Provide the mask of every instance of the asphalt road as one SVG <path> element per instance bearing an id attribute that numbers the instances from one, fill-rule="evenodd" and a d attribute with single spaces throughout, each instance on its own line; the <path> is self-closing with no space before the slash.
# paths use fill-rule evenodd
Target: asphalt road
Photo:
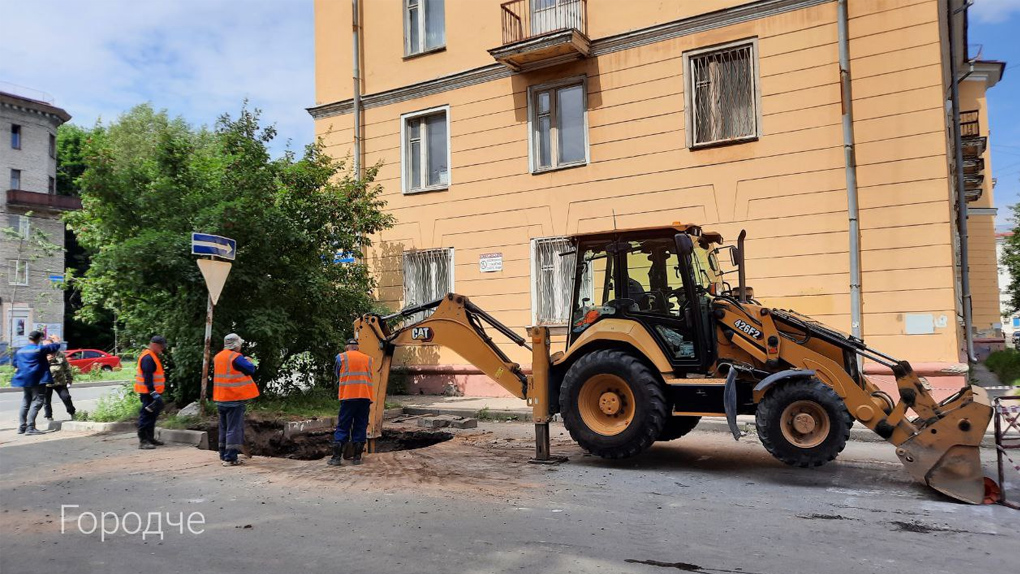
<path id="1" fill-rule="evenodd" d="M 72 400 L 77 410 L 93 411 L 99 398 L 107 394 L 114 392 L 120 387 L 116 385 L 112 386 L 83 388 L 72 385 L 70 391 Z M 0 431 L 17 427 L 19 410 L 21 405 L 23 394 L 16 392 L 10 393 L 0 393 Z M 62 403 L 55 394 L 52 400 L 55 420 L 70 420 Z M 42 428 L 42 411 L 37 421 Z"/>
<path id="2" fill-rule="evenodd" d="M 240 468 L 222 468 L 213 453 L 182 446 L 139 452 L 130 434 L 100 436 L 63 432 L 19 439 L 0 432 L 0 572 L 162 573 L 179 572 L 337 572 L 352 573 L 627 572 L 653 574 L 678 571 L 741 574 L 905 572 L 989 574 L 1014 570 L 1020 541 L 1020 512 L 997 506 L 970 506 L 954 503 L 911 481 L 901 469 L 889 444 L 851 442 L 837 462 L 814 470 L 792 469 L 773 460 L 752 437 L 736 443 L 724 433 L 696 432 L 678 441 L 657 445 L 641 457 L 612 463 L 584 455 L 554 427 L 554 452 L 570 455 L 570 462 L 556 466 L 529 465 L 531 425 L 483 422 L 480 429 L 426 449 L 372 455 L 362 467 L 329 468 L 322 462 L 256 457 Z M 204 533 L 195 535 L 165 526 L 164 540 L 119 532 L 106 539 L 77 531 L 76 514 L 82 512 L 202 514 Z M 79 506 L 61 523 L 61 504 Z M 1020 494 L 1020 476 L 1014 474 L 1007 488 Z"/>

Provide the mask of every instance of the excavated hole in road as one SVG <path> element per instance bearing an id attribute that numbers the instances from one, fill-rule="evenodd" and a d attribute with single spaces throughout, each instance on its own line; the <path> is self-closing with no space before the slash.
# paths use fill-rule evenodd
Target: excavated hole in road
<path id="1" fill-rule="evenodd" d="M 294 435 L 284 438 L 282 424 L 274 421 L 247 421 L 245 428 L 245 441 L 251 455 L 275 457 L 303 460 L 316 460 L 331 456 L 333 430 L 324 430 Z M 407 431 L 391 429 L 384 429 L 381 437 L 376 440 L 376 452 L 381 453 L 425 448 L 453 439 L 453 433 L 442 431 Z M 218 450 L 217 440 L 218 429 L 214 424 L 209 427 L 200 429 L 209 432 L 210 440 L 210 450 Z"/>

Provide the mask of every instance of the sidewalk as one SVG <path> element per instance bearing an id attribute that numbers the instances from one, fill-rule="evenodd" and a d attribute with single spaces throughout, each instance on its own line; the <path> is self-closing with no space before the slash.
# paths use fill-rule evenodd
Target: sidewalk
<path id="1" fill-rule="evenodd" d="M 79 383 L 73 383 L 70 388 L 71 390 L 78 389 L 99 387 L 116 386 L 131 382 L 126 379 L 125 380 Z M 0 389 L 0 393 L 22 393 L 22 388 L 18 387 L 5 387 Z"/>
<path id="2" fill-rule="evenodd" d="M 389 397 L 387 402 L 401 404 L 404 408 L 404 414 L 413 415 L 448 415 L 478 418 L 484 420 L 505 420 L 532 421 L 532 410 L 523 400 L 512 397 L 466 397 L 427 395 L 394 395 Z M 878 434 L 856 421 L 850 431 L 850 440 L 870 442 L 886 442 Z M 731 433 L 724 417 L 703 417 L 696 428 L 703 431 Z M 755 417 L 751 415 L 738 415 L 737 420 L 738 426 L 744 435 L 755 433 Z M 994 432 L 990 425 L 981 443 L 983 447 L 994 448 Z"/>

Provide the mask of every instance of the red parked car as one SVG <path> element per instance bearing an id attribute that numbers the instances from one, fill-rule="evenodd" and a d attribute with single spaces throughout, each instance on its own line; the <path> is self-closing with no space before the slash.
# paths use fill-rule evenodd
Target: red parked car
<path id="1" fill-rule="evenodd" d="M 76 368 L 82 373 L 89 373 L 92 369 L 98 368 L 104 371 L 108 371 L 121 368 L 121 362 L 120 358 L 102 351 L 93 349 L 74 349 L 66 351 L 66 356 L 70 365 Z"/>

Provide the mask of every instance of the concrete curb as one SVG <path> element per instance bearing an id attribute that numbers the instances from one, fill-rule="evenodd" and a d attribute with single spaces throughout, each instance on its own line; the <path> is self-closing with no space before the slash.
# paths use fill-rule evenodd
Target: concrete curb
<path id="1" fill-rule="evenodd" d="M 137 424 L 133 422 L 99 422 L 77 421 L 49 421 L 49 430 L 61 430 L 81 432 L 110 433 L 117 433 L 134 432 L 137 428 Z M 156 427 L 155 437 L 159 440 L 166 442 L 171 442 L 191 445 L 203 449 L 208 449 L 209 444 L 208 433 L 204 431 L 200 431 L 181 429 L 168 429 L 161 427 Z"/>
<path id="2" fill-rule="evenodd" d="M 510 420 L 528 422 L 532 421 L 532 411 L 528 409 L 489 409 L 485 416 L 479 416 L 479 410 L 473 409 L 434 407 L 405 407 L 402 412 L 406 415 L 423 415 L 427 416 L 448 415 L 477 418 L 481 421 L 502 420 Z M 851 429 L 849 440 L 863 442 L 887 442 L 865 426 L 855 423 Z M 729 427 L 725 419 L 704 417 L 696 428 L 701 431 L 730 433 Z M 753 422 L 745 420 L 738 420 L 738 428 L 745 434 L 752 434 L 756 432 Z M 980 446 L 995 449 L 994 432 L 990 430 L 985 433 Z M 559 415 L 555 415 L 553 420 L 560 420 Z"/>
<path id="3" fill-rule="evenodd" d="M 70 386 L 71 391 L 76 389 L 102 387 L 113 386 L 118 386 L 131 381 L 128 380 L 123 380 L 119 381 L 106 381 L 87 383 L 75 383 Z M 23 392 L 21 387 L 5 387 L 0 389 L 0 393 L 8 393 Z"/>

